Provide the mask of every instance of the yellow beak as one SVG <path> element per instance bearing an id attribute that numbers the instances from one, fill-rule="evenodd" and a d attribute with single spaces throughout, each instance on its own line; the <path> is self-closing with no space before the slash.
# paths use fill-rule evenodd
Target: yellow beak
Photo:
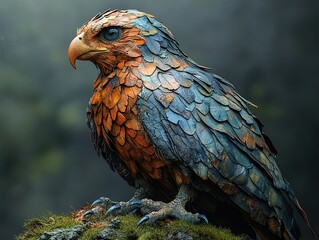
<path id="1" fill-rule="evenodd" d="M 83 33 L 81 33 L 81 34 L 75 37 L 72 41 L 69 46 L 68 52 L 68 56 L 70 63 L 74 69 L 76 69 L 76 65 L 75 63 L 77 59 L 87 60 L 85 59 L 88 59 L 84 57 L 84 55 L 92 51 L 92 48 L 86 45 L 83 41 Z"/>

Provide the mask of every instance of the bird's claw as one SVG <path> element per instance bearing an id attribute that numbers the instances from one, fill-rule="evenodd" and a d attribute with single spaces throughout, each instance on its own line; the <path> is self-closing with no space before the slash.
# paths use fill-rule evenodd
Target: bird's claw
<path id="1" fill-rule="evenodd" d="M 206 216 L 202 214 L 198 214 L 198 219 L 202 222 L 208 224 L 209 222 Z"/>
<path id="2" fill-rule="evenodd" d="M 130 212 L 133 214 L 136 214 L 140 209 L 141 208 L 136 208 Z"/>
<path id="3" fill-rule="evenodd" d="M 136 227 L 138 227 L 143 223 L 149 221 L 150 217 L 149 216 L 145 216 L 141 219 L 140 220 L 137 224 Z"/>
<path id="4" fill-rule="evenodd" d="M 129 202 L 129 206 L 133 206 L 139 208 L 140 208 L 142 204 L 141 200 L 137 199 L 135 199 Z"/>
<path id="5" fill-rule="evenodd" d="M 114 202 L 108 198 L 104 197 L 100 197 L 100 198 L 94 201 L 91 205 L 91 209 L 88 210 L 83 213 L 82 218 L 83 216 L 83 221 L 84 221 L 88 220 L 85 218 L 91 215 L 95 215 L 107 209 L 112 206 L 117 204 L 118 203 Z"/>
<path id="6" fill-rule="evenodd" d="M 99 204 L 103 203 L 103 199 L 104 201 L 103 197 L 100 198 L 94 201 L 91 205 L 91 207 L 95 207 Z"/>
<path id="7" fill-rule="evenodd" d="M 100 212 L 102 210 L 99 208 L 93 208 L 89 210 L 88 210 L 85 212 L 84 212 L 83 216 L 84 218 L 90 215 L 96 214 Z"/>
<path id="8" fill-rule="evenodd" d="M 107 210 L 106 215 L 107 216 L 108 216 L 115 211 L 122 208 L 121 207 L 121 206 L 117 204 L 115 205 L 114 205 Z"/>
<path id="9" fill-rule="evenodd" d="M 134 199 L 128 202 L 128 207 L 132 209 L 131 212 L 132 213 L 134 214 L 138 212 L 140 209 L 142 205 L 141 200 L 137 199 Z"/>
<path id="10" fill-rule="evenodd" d="M 93 210 L 87 210 L 83 215 L 83 217 L 85 217 L 89 215 L 91 215 L 95 213 Z"/>

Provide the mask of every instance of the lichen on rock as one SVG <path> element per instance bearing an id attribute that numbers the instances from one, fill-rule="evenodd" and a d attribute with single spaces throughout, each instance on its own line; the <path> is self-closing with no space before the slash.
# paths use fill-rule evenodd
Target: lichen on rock
<path id="1" fill-rule="evenodd" d="M 53 230 L 49 232 L 45 232 L 37 239 L 40 240 L 59 240 L 63 239 L 70 240 L 75 240 L 79 238 L 81 234 L 84 230 L 84 226 L 82 225 L 75 225 L 75 226 L 68 228 L 61 228 L 63 229 L 58 228 Z"/>

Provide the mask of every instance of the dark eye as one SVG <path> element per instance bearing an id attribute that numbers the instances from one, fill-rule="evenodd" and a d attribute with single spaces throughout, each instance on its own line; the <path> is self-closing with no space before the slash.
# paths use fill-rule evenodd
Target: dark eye
<path id="1" fill-rule="evenodd" d="M 108 41 L 114 41 L 118 39 L 119 39 L 121 33 L 121 29 L 116 27 L 109 27 L 105 28 L 101 31 L 100 36 L 104 39 Z"/>

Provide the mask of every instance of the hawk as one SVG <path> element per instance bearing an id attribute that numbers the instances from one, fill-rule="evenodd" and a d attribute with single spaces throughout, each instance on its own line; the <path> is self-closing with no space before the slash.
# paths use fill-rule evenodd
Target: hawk
<path id="1" fill-rule="evenodd" d="M 77 30 L 77 35 L 69 46 L 68 54 L 71 65 L 75 68 L 76 59 L 91 61 L 100 69 L 100 73 L 94 82 L 94 91 L 87 110 L 87 121 L 97 153 L 104 157 L 112 169 L 137 190 L 131 201 L 118 203 L 109 209 L 108 213 L 115 211 L 126 213 L 135 208 L 140 209 L 145 215 L 138 224 L 145 222 L 152 223 L 162 218 L 173 217 L 192 222 L 209 221 L 216 225 L 229 227 L 234 233 L 243 233 L 255 239 L 256 235 L 264 239 L 301 239 L 301 233 L 293 212 L 293 207 L 297 209 L 311 230 L 307 217 L 288 182 L 284 179 L 275 161 L 276 151 L 271 141 L 264 133 L 261 121 L 251 113 L 249 107 L 255 106 L 238 94 L 230 82 L 213 73 L 211 69 L 197 64 L 182 51 L 172 33 L 152 15 L 134 10 L 109 10 L 94 17 Z M 100 198 L 94 205 L 103 203 L 104 198 Z"/>

